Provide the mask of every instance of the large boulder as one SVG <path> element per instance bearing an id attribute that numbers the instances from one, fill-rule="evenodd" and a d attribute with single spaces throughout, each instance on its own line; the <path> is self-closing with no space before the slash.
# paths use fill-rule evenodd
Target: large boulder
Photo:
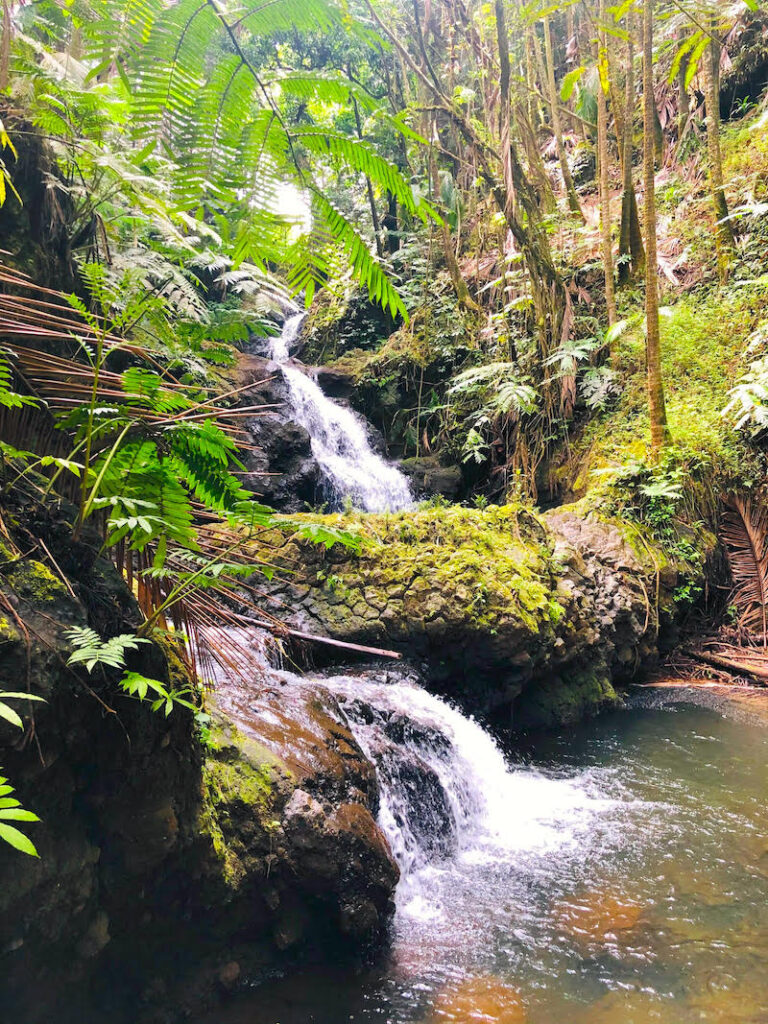
<path id="1" fill-rule="evenodd" d="M 429 685 L 498 720 L 527 726 L 566 723 L 616 700 L 613 686 L 652 666 L 675 620 L 675 593 L 683 578 L 701 578 L 710 538 L 702 533 L 691 535 L 699 551 L 697 565 L 672 563 L 658 546 L 618 521 L 608 521 L 582 504 L 541 517 L 525 507 L 512 505 L 481 510 L 458 507 L 410 510 L 396 515 L 327 517 L 326 526 L 357 531 L 362 543 L 359 555 L 339 544 L 327 550 L 281 539 L 276 561 L 291 570 L 269 585 L 275 611 L 300 630 L 358 644 L 393 649 L 424 665 Z"/>
<path id="2" fill-rule="evenodd" d="M 423 456 L 403 460 L 400 464 L 400 468 L 410 481 L 412 490 L 416 498 L 427 498 L 438 495 L 450 499 L 457 499 L 463 487 L 463 479 L 460 467 L 454 463 L 446 463 L 440 456 Z"/>
<path id="3" fill-rule="evenodd" d="M 29 707 L 13 702 L 24 716 L 24 734 L 0 719 L 0 763 L 23 806 L 37 813 L 42 821 L 23 825 L 41 855 L 33 859 L 0 842 L 0 1003 L 5 1015 L 32 1024 L 56 1019 L 63 1024 L 99 1020 L 168 1022 L 279 965 L 308 944 L 341 955 L 367 948 L 384 936 L 399 872 L 375 819 L 379 793 L 375 771 L 353 739 L 341 710 L 323 688 L 284 684 L 262 672 L 243 690 L 223 683 L 202 733 L 189 712 L 177 706 L 168 717 L 120 691 L 115 672 L 96 669 L 92 675 L 66 664 L 72 649 L 67 629 L 95 624 L 103 636 L 134 630 L 140 619 L 131 594 L 116 570 L 83 541 L 74 545 L 64 520 L 35 524 L 53 557 L 44 559 L 0 536 L 0 691 L 29 689 L 46 701 Z M 189 675 L 173 650 L 152 643 L 136 650 L 130 668 L 175 687 L 189 687 Z M 2 515 L 5 524 L 22 519 L 28 529 L 36 514 L 32 508 Z"/>

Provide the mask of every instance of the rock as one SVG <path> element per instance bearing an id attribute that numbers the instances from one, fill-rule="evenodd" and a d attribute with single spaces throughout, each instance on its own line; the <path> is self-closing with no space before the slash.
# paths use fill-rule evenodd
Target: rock
<path id="1" fill-rule="evenodd" d="M 350 400 L 355 388 L 355 380 L 354 373 L 337 366 L 320 366 L 314 369 L 315 378 L 325 394 L 334 399 Z"/>
<path id="2" fill-rule="evenodd" d="M 443 465 L 438 456 L 425 456 L 425 457 L 405 459 L 400 464 L 400 468 L 410 479 L 414 495 L 417 499 L 437 495 L 452 499 L 457 499 L 464 484 L 460 467 L 454 464 Z"/>
<path id="3" fill-rule="evenodd" d="M 140 1002 L 152 1008 L 143 1020 L 176 1020 L 186 1011 L 279 963 L 282 951 L 310 943 L 341 956 L 381 941 L 391 914 L 398 870 L 375 819 L 379 792 L 375 770 L 355 741 L 337 703 L 322 686 L 284 686 L 272 678 L 242 689 L 222 683 L 212 714 L 208 747 L 200 747 L 191 714 L 176 708 L 167 718 L 119 691 L 116 675 L 86 676 L 87 689 L 67 664 L 66 627 L 88 623 L 86 600 L 119 631 L 130 631 L 134 600 L 115 570 L 90 551 L 69 574 L 77 596 L 73 597 L 45 565 L 28 558 L 0 577 L 3 596 L 18 598 L 31 643 L 10 622 L 1 629 L 0 690 L 18 689 L 29 663 L 33 689 L 47 700 L 35 708 L 35 743 L 20 749 L 14 729 L 0 721 L 0 761 L 23 802 L 43 819 L 26 827 L 42 856 L 24 857 L 0 842 L 0 1003 L 5 1014 L 30 1024 L 106 1019 L 134 1024 Z M 153 678 L 186 680 L 182 666 L 171 652 L 150 643 L 137 650 L 130 667 Z M 43 535 L 60 565 L 67 561 L 66 536 L 52 525 Z"/>
<path id="4" fill-rule="evenodd" d="M 597 162 L 594 146 L 586 143 L 581 143 L 576 147 L 569 160 L 572 177 L 577 188 L 595 183 Z"/>
<path id="5" fill-rule="evenodd" d="M 235 961 L 231 961 L 221 966 L 218 972 L 217 978 L 220 985 L 226 990 L 230 990 L 235 987 L 241 976 L 241 969 L 239 963 Z"/>
<path id="6" fill-rule="evenodd" d="M 614 687 L 655 666 L 660 649 L 674 633 L 676 617 L 675 592 L 682 579 L 700 583 L 714 539 L 701 529 L 690 540 L 699 557 L 699 567 L 673 563 L 653 539 L 580 503 L 539 516 L 523 506 L 422 508 L 386 516 L 329 516 L 324 520 L 331 528 L 354 528 L 365 541 L 358 555 L 338 545 L 326 552 L 300 544 L 282 544 L 280 556 L 292 573 L 289 583 L 278 579 L 267 585 L 276 610 L 296 629 L 354 643 L 399 650 L 414 663 L 423 663 L 427 685 L 501 724 L 533 729 L 568 724 L 619 701 Z M 295 587 L 303 595 L 300 606 L 291 598 Z"/>
<path id="7" fill-rule="evenodd" d="M 526 1008 L 519 991 L 496 976 L 486 975 L 467 978 L 440 991 L 429 1019 L 430 1024 L 468 1024 L 473 1021 L 485 1024 L 525 1024 L 527 1017 Z"/>
<path id="8" fill-rule="evenodd" d="M 634 929 L 641 920 L 642 905 L 624 895 L 610 892 L 591 892 L 578 899 L 554 909 L 558 927 L 588 952 L 601 952 L 606 945 L 615 945 L 619 936 Z"/>

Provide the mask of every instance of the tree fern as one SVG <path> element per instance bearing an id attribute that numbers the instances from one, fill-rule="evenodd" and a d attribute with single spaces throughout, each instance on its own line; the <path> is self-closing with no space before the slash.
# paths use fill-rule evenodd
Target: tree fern
<path id="1" fill-rule="evenodd" d="M 204 206 L 213 212 L 247 195 L 246 227 L 237 240 L 235 263 L 244 258 L 266 268 L 274 251 L 285 253 L 289 223 L 277 213 L 276 192 L 287 179 L 313 195 L 313 210 L 323 221 L 304 244 L 312 246 L 322 234 L 328 250 L 341 246 L 370 295 L 393 312 L 405 314 L 404 306 L 352 224 L 328 199 L 320 183 L 329 164 L 366 177 L 383 192 L 393 195 L 407 212 L 423 218 L 430 214 L 398 170 L 368 143 L 340 134 L 289 124 L 285 101 L 312 98 L 322 103 L 350 105 L 353 99 L 366 114 L 385 117 L 397 131 L 408 132 L 404 123 L 392 117 L 358 86 L 332 75 L 257 68 L 249 57 L 249 44 L 288 33 L 328 30 L 341 27 L 370 43 L 370 31 L 352 22 L 343 4 L 334 0 L 247 0 L 237 5 L 220 0 L 141 0 L 104 0 L 96 5 L 101 15 L 86 22 L 91 57 L 104 69 L 111 60 L 130 83 L 133 95 L 132 120 L 135 137 L 143 143 L 154 140 L 175 164 L 174 197 L 180 208 L 189 212 Z M 312 251 L 300 258 L 291 282 L 309 297 L 323 280 L 323 254 Z"/>

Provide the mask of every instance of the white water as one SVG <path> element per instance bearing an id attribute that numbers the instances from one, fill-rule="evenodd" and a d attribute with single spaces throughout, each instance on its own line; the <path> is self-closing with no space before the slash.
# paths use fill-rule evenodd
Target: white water
<path id="1" fill-rule="evenodd" d="M 402 871 L 401 895 L 414 909 L 428 907 L 435 864 L 446 874 L 469 872 L 476 866 L 511 860 L 524 853 L 539 855 L 572 843 L 589 829 L 596 815 L 606 809 L 606 801 L 593 795 L 583 779 L 552 778 L 528 768 L 511 769 L 496 742 L 477 722 L 409 679 L 390 682 L 363 676 L 322 679 L 323 684 L 340 699 L 357 741 L 377 767 L 381 791 L 379 821 Z M 435 800 L 435 790 L 420 793 L 412 778 L 421 770 L 438 780 L 445 800 Z M 442 850 L 436 849 L 435 834 L 443 834 Z"/>
<path id="2" fill-rule="evenodd" d="M 401 472 L 374 452 L 369 442 L 363 420 L 352 411 L 337 404 L 327 397 L 316 382 L 290 362 L 290 350 L 299 332 L 304 314 L 298 314 L 286 320 L 281 334 L 270 341 L 270 357 L 279 364 L 289 390 L 293 418 L 310 434 L 313 454 L 327 480 L 333 496 L 339 502 L 349 498 L 354 506 L 369 512 L 394 511 L 411 506 L 412 498 L 407 480 Z"/>

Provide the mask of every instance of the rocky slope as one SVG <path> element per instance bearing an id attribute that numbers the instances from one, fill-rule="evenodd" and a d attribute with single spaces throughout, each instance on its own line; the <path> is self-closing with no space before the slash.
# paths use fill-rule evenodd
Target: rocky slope
<path id="1" fill-rule="evenodd" d="M 177 1019 L 192 1002 L 199 1007 L 214 994 L 252 980 L 307 942 L 337 951 L 363 949 L 382 938 L 399 872 L 375 822 L 378 794 L 375 771 L 357 746 L 336 703 L 321 689 L 287 693 L 261 679 L 241 694 L 223 686 L 209 727 L 199 734 L 189 713 L 176 708 L 168 719 L 120 693 L 110 675 L 78 673 L 66 665 L 71 649 L 64 629 L 91 622 L 107 636 L 130 628 L 138 612 L 117 573 L 86 544 L 72 545 L 54 522 L 36 525 L 57 564 L 67 575 L 71 593 L 43 551 L 24 553 L 8 538 L 0 550 L 0 591 L 6 612 L 0 621 L 0 690 L 29 689 L 45 699 L 25 721 L 25 735 L 0 721 L 0 762 L 23 803 L 43 820 L 27 827 L 41 855 L 33 860 L 0 843 L 0 1001 L 3 1011 L 28 1024 L 56 1019 L 62 1021 Z M 149 644 L 137 652 L 131 668 L 176 685 L 188 684 L 183 667 L 171 653 Z"/>

